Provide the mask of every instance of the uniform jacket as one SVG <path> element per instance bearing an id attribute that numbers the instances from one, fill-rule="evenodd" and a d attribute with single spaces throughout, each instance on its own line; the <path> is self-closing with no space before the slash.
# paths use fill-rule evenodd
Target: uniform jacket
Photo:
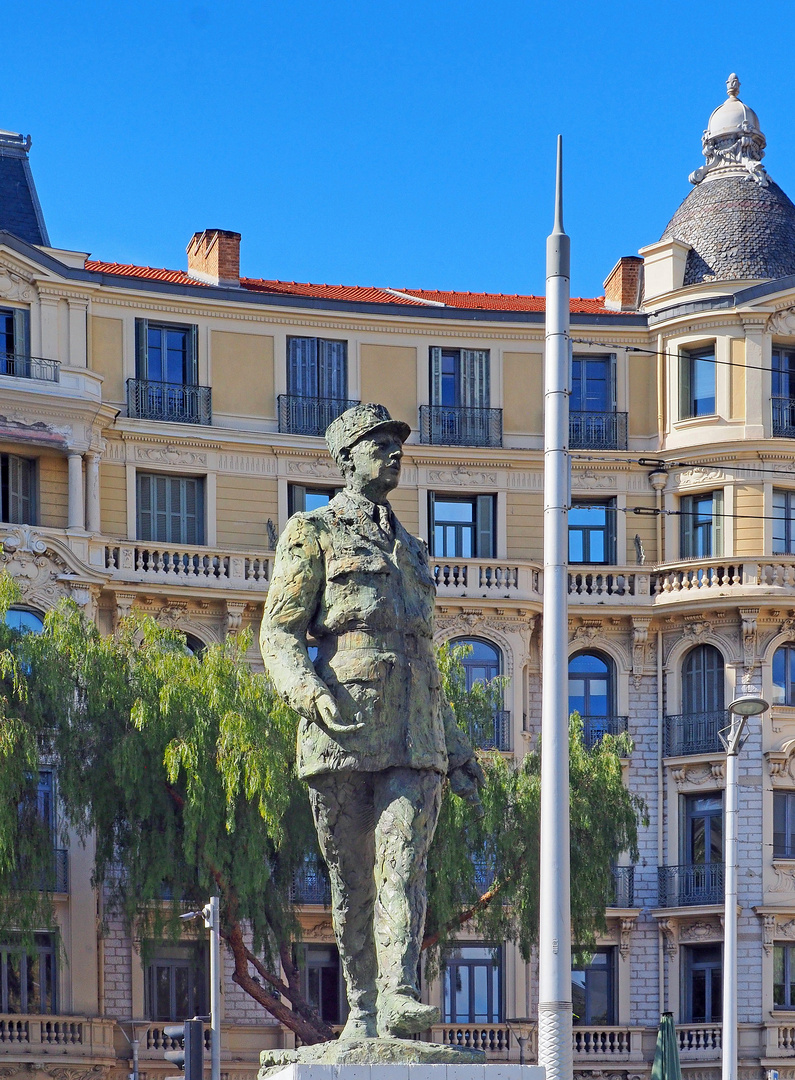
<path id="1" fill-rule="evenodd" d="M 279 693 L 301 716 L 298 737 L 298 774 L 305 777 L 337 770 L 379 771 L 396 765 L 445 773 L 469 759 L 473 753 L 443 697 L 432 638 L 435 588 L 424 543 L 408 534 L 391 513 L 388 533 L 377 522 L 377 510 L 367 499 L 346 489 L 321 510 L 293 515 L 279 541 L 261 629 L 261 649 L 265 665 Z M 315 722 L 314 698 L 327 687 L 334 696 L 345 723 L 364 725 L 348 734 L 331 733 Z M 307 637 L 319 649 L 314 665 L 307 652 Z"/>

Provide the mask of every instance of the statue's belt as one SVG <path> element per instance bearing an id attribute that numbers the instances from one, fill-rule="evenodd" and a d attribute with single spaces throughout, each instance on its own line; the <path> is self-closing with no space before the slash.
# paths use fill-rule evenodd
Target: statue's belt
<path id="1" fill-rule="evenodd" d="M 430 652 L 430 639 L 416 634 L 385 631 L 370 631 L 361 629 L 345 632 L 325 639 L 328 643 L 320 646 L 321 653 L 325 654 L 329 651 L 346 651 L 365 649 L 401 654 L 418 655 L 421 651 Z"/>

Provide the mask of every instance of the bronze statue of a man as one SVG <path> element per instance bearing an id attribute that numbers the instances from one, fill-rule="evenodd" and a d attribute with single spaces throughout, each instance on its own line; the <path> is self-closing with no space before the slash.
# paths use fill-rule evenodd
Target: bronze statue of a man
<path id="1" fill-rule="evenodd" d="M 425 914 L 427 856 L 438 818 L 445 774 L 455 792 L 475 802 L 484 777 L 442 694 L 432 638 L 435 589 L 424 543 L 408 534 L 395 517 L 386 498 L 399 482 L 403 444 L 411 429 L 378 404 L 363 404 L 347 410 L 329 426 L 325 437 L 347 485 L 325 508 L 292 516 L 280 540 L 262 624 L 261 646 L 264 663 L 279 693 L 299 713 L 298 774 L 307 780 L 319 840 L 331 879 L 333 921 L 351 1010 L 341 1038 L 413 1035 L 438 1022 L 438 1010 L 419 1001 L 417 973 Z M 314 664 L 307 653 L 307 637 L 318 648 Z"/>

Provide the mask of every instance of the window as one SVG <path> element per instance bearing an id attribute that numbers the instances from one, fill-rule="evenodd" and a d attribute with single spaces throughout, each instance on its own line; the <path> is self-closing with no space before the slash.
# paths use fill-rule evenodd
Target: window
<path id="1" fill-rule="evenodd" d="M 680 419 L 685 419 L 716 414 L 715 350 L 713 344 L 705 348 L 683 351 L 680 355 L 679 369 Z"/>
<path id="2" fill-rule="evenodd" d="M 723 711 L 724 707 L 724 660 L 718 649 L 711 645 L 706 644 L 697 646 L 686 654 L 682 670 L 682 703 L 683 713 L 688 714 Z"/>
<path id="3" fill-rule="evenodd" d="M 169 476 L 157 474 L 137 473 L 137 534 L 139 540 L 161 543 L 200 545 L 204 543 L 204 496 L 203 482 L 200 478 Z"/>
<path id="4" fill-rule="evenodd" d="M 795 491 L 773 490 L 773 501 L 772 554 L 795 554 Z"/>
<path id="5" fill-rule="evenodd" d="M 614 663 L 607 657 L 597 652 L 576 654 L 568 662 L 568 706 L 569 714 L 577 712 L 583 721 L 583 738 L 587 746 L 592 746 L 606 733 L 614 735 L 627 730 L 627 718 L 615 716 L 615 694 Z"/>
<path id="6" fill-rule="evenodd" d="M 347 397 L 347 341 L 305 337 L 287 337 L 288 356 L 287 377 L 288 394 L 304 397 L 341 400 Z"/>
<path id="7" fill-rule="evenodd" d="M 723 490 L 708 493 L 681 497 L 680 502 L 680 553 L 682 558 L 708 558 L 723 555 Z"/>
<path id="8" fill-rule="evenodd" d="M 138 379 L 184 386 L 197 384 L 197 327 L 151 322 L 145 319 L 136 319 L 136 375 Z"/>
<path id="9" fill-rule="evenodd" d="M 469 945 L 450 950 L 444 958 L 443 999 L 444 1023 L 498 1023 L 502 1021 L 501 951 L 499 947 Z"/>
<path id="10" fill-rule="evenodd" d="M 36 464 L 35 460 L 8 454 L 0 454 L 0 520 L 6 523 L 36 525 Z"/>
<path id="11" fill-rule="evenodd" d="M 20 632 L 40 633 L 43 629 L 43 618 L 36 612 L 24 609 L 12 608 L 5 615 L 5 623 L 11 628 Z"/>
<path id="12" fill-rule="evenodd" d="M 493 495 L 483 495 L 472 497 L 455 497 L 430 492 L 429 498 L 430 542 L 431 554 L 436 558 L 495 558 L 495 519 L 496 501 Z"/>
<path id="13" fill-rule="evenodd" d="M 347 1004 L 338 951 L 336 945 L 305 945 L 304 950 L 304 962 L 303 967 L 306 999 L 317 1011 L 323 1021 L 330 1024 L 343 1024 L 347 1018 Z"/>
<path id="14" fill-rule="evenodd" d="M 795 792 L 785 791 L 774 791 L 773 796 L 774 820 L 773 847 L 773 858 L 795 859 Z"/>
<path id="15" fill-rule="evenodd" d="M 795 398 L 795 350 L 779 348 L 774 348 L 772 352 L 772 377 L 771 388 L 773 397 L 790 399 Z"/>
<path id="16" fill-rule="evenodd" d="M 722 846 L 723 817 L 722 798 L 719 793 L 705 795 L 684 795 L 683 801 L 684 832 L 682 850 L 682 863 L 687 865 L 715 863 L 721 863 L 723 857 Z"/>
<path id="17" fill-rule="evenodd" d="M 572 999 L 575 1025 L 589 1025 L 604 1024 L 611 1025 L 615 1023 L 614 993 L 614 979 L 615 949 L 609 948 L 598 948 L 593 954 L 588 965 L 572 965 Z"/>
<path id="18" fill-rule="evenodd" d="M 581 502 L 574 500 L 568 516 L 569 563 L 608 564 L 615 563 L 615 504 L 613 500 L 603 503 Z"/>
<path id="19" fill-rule="evenodd" d="M 570 410 L 574 412 L 592 412 L 603 413 L 616 410 L 615 364 L 616 358 L 614 354 L 608 356 L 596 357 L 572 357 L 572 392 L 570 400 Z"/>
<path id="20" fill-rule="evenodd" d="M 477 684 L 485 684 L 498 677 L 501 673 L 502 662 L 501 651 L 494 645 L 478 638 L 460 638 L 450 642 L 454 646 L 467 646 L 470 651 L 461 660 L 464 669 L 467 691 Z M 482 749 L 510 750 L 510 713 L 502 708 L 501 700 L 496 703 L 491 715 L 480 716 L 470 721 L 470 743 Z"/>
<path id="21" fill-rule="evenodd" d="M 789 944 L 775 944 L 774 949 L 774 964 L 773 997 L 774 1009 L 780 1009 L 795 1010 L 795 945 Z"/>
<path id="22" fill-rule="evenodd" d="M 430 406 L 420 406 L 421 441 L 428 443 L 479 446 L 500 446 L 502 442 L 502 410 L 490 408 L 490 355 L 488 350 L 448 349 L 434 346 L 430 348 Z"/>
<path id="23" fill-rule="evenodd" d="M 685 979 L 685 1010 L 684 1023 L 708 1023 L 719 1022 L 722 1018 L 722 958 L 720 945 L 682 947 Z"/>
<path id="24" fill-rule="evenodd" d="M 795 642 L 781 646 L 774 654 L 772 665 L 772 680 L 773 684 L 772 705 L 795 706 Z"/>
<path id="25" fill-rule="evenodd" d="M 206 979 L 203 947 L 198 943 L 189 945 L 157 946 L 154 950 L 154 954 L 147 966 L 146 977 L 146 1006 L 148 1019 L 160 1021 L 180 1021 L 205 1012 L 206 988 Z"/>
<path id="26" fill-rule="evenodd" d="M 24 309 L 12 309 L 0 308 L 0 374 L 26 377 L 30 377 L 29 312 Z"/>
<path id="27" fill-rule="evenodd" d="M 32 1013 L 37 1014 L 52 1014 L 56 1012 L 56 947 L 53 934 L 35 934 L 32 946 L 29 951 L 12 939 L 0 945 L 0 1012 L 10 1014 Z"/>
<path id="28" fill-rule="evenodd" d="M 310 487 L 298 484 L 288 484 L 288 517 L 298 512 L 306 512 L 322 508 L 327 505 L 330 500 L 342 489 L 330 487 Z"/>

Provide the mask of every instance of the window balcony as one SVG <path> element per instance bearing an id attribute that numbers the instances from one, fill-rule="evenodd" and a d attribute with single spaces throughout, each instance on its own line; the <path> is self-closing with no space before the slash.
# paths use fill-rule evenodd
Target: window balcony
<path id="1" fill-rule="evenodd" d="M 721 861 L 709 863 L 687 864 L 658 868 L 658 903 L 661 908 L 722 904 L 724 897 L 724 865 Z"/>
<path id="2" fill-rule="evenodd" d="M 127 379 L 127 394 L 128 416 L 139 419 L 208 425 L 212 423 L 211 398 L 211 387 L 137 379 Z"/>
<path id="3" fill-rule="evenodd" d="M 304 396 L 300 395 L 280 394 L 278 398 L 278 422 L 279 432 L 323 437 L 328 426 L 339 416 L 348 409 L 361 403 L 357 400 L 350 400 Z"/>
<path id="4" fill-rule="evenodd" d="M 80 1075 L 84 1075 L 86 1058 L 95 1062 L 95 1070 L 88 1075 L 102 1075 L 96 1067 L 100 1058 L 105 1067 L 116 1062 L 113 1037 L 115 1022 L 111 1019 L 39 1014 L 0 1014 L 0 1059 L 23 1060 L 29 1057 L 31 1063 L 20 1066 L 18 1072 L 42 1072 L 41 1066 L 36 1067 L 35 1061 L 43 1055 L 53 1058 L 57 1055 L 59 1062 L 74 1058 Z"/>
<path id="5" fill-rule="evenodd" d="M 456 446 L 489 447 L 502 447 L 502 410 L 489 408 L 471 408 L 422 405 L 419 410 L 420 420 L 420 441 L 424 444 Z"/>
<path id="6" fill-rule="evenodd" d="M 795 397 L 773 397 L 771 401 L 772 415 L 772 435 L 776 437 L 795 438 Z"/>
<path id="7" fill-rule="evenodd" d="M 628 866 L 616 866 L 612 867 L 613 888 L 609 906 L 619 908 L 632 908 L 634 904 L 634 865 Z"/>
<path id="8" fill-rule="evenodd" d="M 627 450 L 627 413 L 612 411 L 571 411 L 569 415 L 569 445 L 572 450 L 594 449 L 607 450 Z"/>
<path id="9" fill-rule="evenodd" d="M 664 745 L 664 756 L 672 757 L 725 752 L 718 736 L 718 732 L 729 725 L 728 713 L 724 710 L 670 715 L 665 717 Z"/>
<path id="10" fill-rule="evenodd" d="M 0 375 L 55 383 L 59 382 L 59 376 L 60 362 L 52 360 L 22 354 L 6 353 L 0 355 Z"/>
<path id="11" fill-rule="evenodd" d="M 484 750 L 490 750 L 511 751 L 511 713 L 507 710 L 495 710 L 490 720 L 474 722 L 470 727 L 469 734 L 470 741 L 473 747 Z"/>
<path id="12" fill-rule="evenodd" d="M 290 893 L 292 903 L 300 905 L 320 905 L 327 908 L 331 905 L 331 891 L 328 873 L 315 858 L 308 858 L 302 867 L 298 869 L 294 875 Z"/>
<path id="13" fill-rule="evenodd" d="M 92 565 L 102 564 L 113 579 L 131 582 L 139 581 L 153 585 L 192 586 L 225 590 L 266 590 L 271 570 L 271 556 L 254 552 L 243 552 L 198 546 L 149 543 L 141 541 L 132 543 L 92 544 L 92 554 L 96 553 Z"/>
<path id="14" fill-rule="evenodd" d="M 615 736 L 628 731 L 628 716 L 607 716 L 603 717 L 582 715 L 581 719 L 583 724 L 583 740 L 586 747 L 590 749 L 606 734 Z"/>
<path id="15" fill-rule="evenodd" d="M 69 869 L 68 850 L 58 848 L 52 850 L 52 860 L 50 866 L 43 868 L 33 878 L 29 868 L 26 872 L 24 865 L 20 868 L 18 876 L 15 880 L 15 887 L 21 890 L 29 888 L 44 892 L 57 893 L 67 893 L 69 889 Z"/>

